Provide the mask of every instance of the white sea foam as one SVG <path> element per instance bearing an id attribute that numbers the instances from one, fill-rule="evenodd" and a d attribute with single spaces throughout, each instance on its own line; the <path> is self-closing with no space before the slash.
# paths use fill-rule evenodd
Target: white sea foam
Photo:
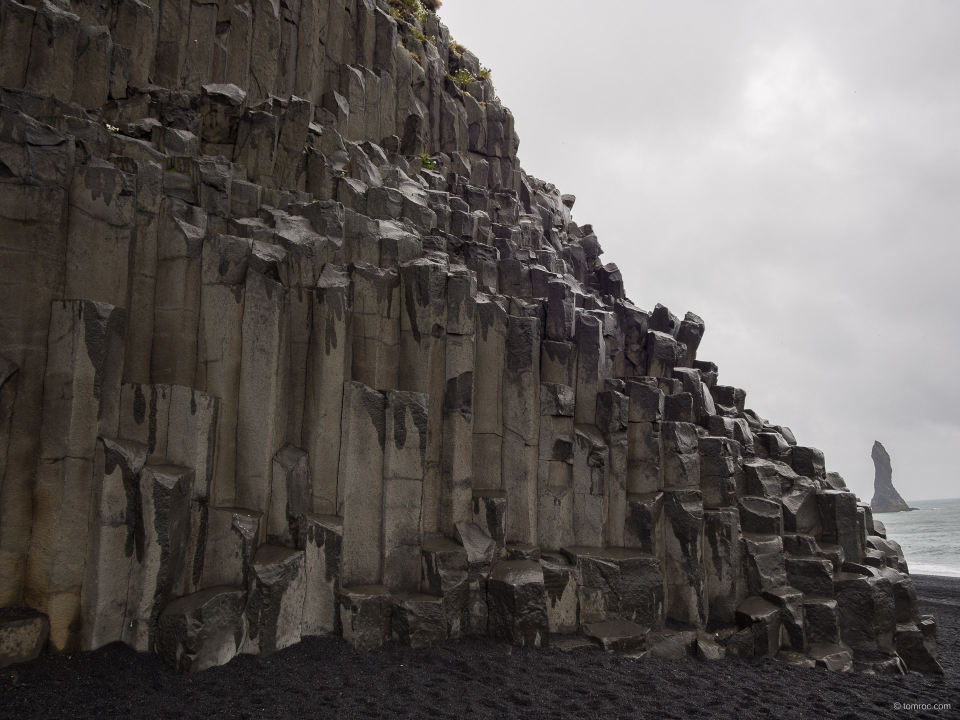
<path id="1" fill-rule="evenodd" d="M 956 577 L 960 578 L 960 571 L 955 568 L 939 565 L 929 565 L 918 563 L 909 563 L 908 559 L 909 568 L 911 575 L 931 575 L 947 577 Z"/>

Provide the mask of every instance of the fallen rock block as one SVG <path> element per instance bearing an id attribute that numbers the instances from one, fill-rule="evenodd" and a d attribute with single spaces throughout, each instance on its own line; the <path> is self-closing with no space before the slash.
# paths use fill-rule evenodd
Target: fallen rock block
<path id="1" fill-rule="evenodd" d="M 924 616 L 918 626 L 912 623 L 897 625 L 895 637 L 896 652 L 910 670 L 943 675 L 944 671 L 939 662 L 936 641 L 936 624 L 933 616 Z"/>
<path id="2" fill-rule="evenodd" d="M 908 670 L 904 662 L 898 655 L 895 654 L 884 660 L 872 663 L 870 670 L 876 674 L 881 675 L 906 675 Z"/>
<path id="3" fill-rule="evenodd" d="M 728 655 L 735 657 L 752 657 L 755 653 L 755 640 L 752 629 L 748 627 L 741 630 L 732 635 L 727 639 L 725 647 Z"/>
<path id="4" fill-rule="evenodd" d="M 643 628 L 632 622 L 624 620 L 613 620 L 605 622 L 589 624 L 584 626 L 584 631 L 587 636 L 595 639 L 606 652 L 625 652 L 645 649 L 646 639 L 649 629 Z"/>
<path id="5" fill-rule="evenodd" d="M 726 649 L 709 636 L 704 636 L 702 633 L 698 635 L 696 646 L 696 654 L 699 659 L 707 661 L 714 661 L 723 659 L 726 655 Z"/>
<path id="6" fill-rule="evenodd" d="M 648 656 L 674 660 L 683 660 L 687 655 L 687 649 L 684 637 L 681 633 L 671 630 L 664 630 L 649 633 L 647 638 Z"/>
<path id="7" fill-rule="evenodd" d="M 815 643 L 809 647 L 808 655 L 816 664 L 816 666 L 835 672 L 849 672 L 853 670 L 853 652 L 843 644 Z"/>
<path id="8" fill-rule="evenodd" d="M 440 597 L 422 594 L 403 593 L 392 596 L 392 633 L 394 638 L 403 644 L 416 648 L 430 647 L 443 645 L 447 637 L 447 629 L 443 609 L 443 602 Z"/>
<path id="9" fill-rule="evenodd" d="M 361 650 L 372 650 L 385 644 L 391 637 L 392 604 L 389 590 L 383 585 L 367 585 L 340 589 L 340 617 L 344 639 L 355 648 Z"/>
<path id="10" fill-rule="evenodd" d="M 159 655 L 176 670 L 183 672 L 196 672 L 228 663 L 242 649 L 245 633 L 244 613 L 247 597 L 246 589 L 235 587 L 215 586 L 175 600 L 166 607 L 158 619 L 156 648 Z"/>
<path id="11" fill-rule="evenodd" d="M 539 563 L 521 560 L 501 562 L 495 565 L 489 579 L 487 596 L 488 604 L 489 631 L 492 636 L 519 647 L 546 647 L 549 643 L 549 625 L 545 597 L 543 572 Z"/>
<path id="12" fill-rule="evenodd" d="M 23 606 L 17 606 L 0 609 L 0 669 L 16 663 L 27 662 L 37 658 L 46 648 L 50 626 L 48 617 L 44 614 Z"/>
<path id="13" fill-rule="evenodd" d="M 305 586 L 304 577 L 304 552 L 265 544 L 259 548 L 250 569 L 250 581 L 249 598 L 246 611 L 248 630 L 248 638 L 243 651 L 250 654 L 268 655 L 300 641 Z"/>

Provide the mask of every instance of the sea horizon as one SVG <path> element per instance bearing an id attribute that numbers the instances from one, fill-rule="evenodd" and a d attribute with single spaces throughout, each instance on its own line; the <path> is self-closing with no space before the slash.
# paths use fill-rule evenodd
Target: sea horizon
<path id="1" fill-rule="evenodd" d="M 892 513 L 875 513 L 874 517 L 885 525 L 888 539 L 898 542 L 903 549 L 911 574 L 960 578 L 960 498 L 942 498 L 931 500 L 907 500 L 907 504 L 915 510 Z"/>

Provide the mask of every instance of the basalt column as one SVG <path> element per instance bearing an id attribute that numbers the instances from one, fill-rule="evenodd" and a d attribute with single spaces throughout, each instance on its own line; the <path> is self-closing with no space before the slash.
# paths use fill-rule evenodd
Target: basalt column
<path id="1" fill-rule="evenodd" d="M 80 301 L 53 301 L 44 387 L 43 419 L 34 503 L 34 523 L 27 569 L 26 602 L 51 616 L 50 644 L 57 651 L 72 651 L 78 647 L 81 621 L 81 593 L 92 499 L 97 436 L 115 437 L 117 432 L 123 347 L 126 319 L 124 311 L 105 304 Z"/>
<path id="2" fill-rule="evenodd" d="M 474 401 L 476 408 L 473 431 L 473 486 L 474 490 L 495 491 L 502 490 L 503 428 L 503 395 L 508 319 L 507 314 L 498 303 L 484 295 L 478 295 L 476 306 L 476 343 L 474 389 Z"/>
<path id="3" fill-rule="evenodd" d="M 269 654 L 311 635 L 338 634 L 359 650 L 394 641 L 422 648 L 478 632 L 524 647 L 591 647 L 661 656 L 774 656 L 789 646 L 791 662 L 851 668 L 855 649 L 872 653 L 873 672 L 938 671 L 935 621 L 920 614 L 903 550 L 816 449 L 799 443 L 791 430 L 746 407 L 746 391 L 719 383 L 719 367 L 698 357 L 706 325 L 696 314 L 633 305 L 624 273 L 605 257 L 593 226 L 573 220 L 575 197 L 521 170 L 515 124 L 479 58 L 456 42 L 426 1 L 314 0 L 214 4 L 211 0 L 61 0 L 36 4 L 1 0 L 0 28 L 0 665 L 122 641 L 188 672 L 226 663 L 239 653 Z M 715 640 L 691 632 L 723 626 Z"/>
<path id="4" fill-rule="evenodd" d="M 314 511 L 321 514 L 337 514 L 337 480 L 341 439 L 343 388 L 351 376 L 352 350 L 349 332 L 351 325 L 350 292 L 350 276 L 342 267 L 328 264 L 324 268 L 314 293 L 313 328 L 307 362 L 306 396 L 304 406 L 303 440 L 310 459 Z"/>
<path id="5" fill-rule="evenodd" d="M 446 320 L 445 377 L 442 411 L 442 444 L 440 516 L 439 528 L 445 535 L 452 536 L 458 523 L 472 521 L 473 442 L 474 438 L 474 382 L 476 367 L 476 280 L 461 267 L 451 272 L 447 279 L 446 294 L 447 309 Z"/>
<path id="6" fill-rule="evenodd" d="M 440 418 L 443 412 L 446 383 L 447 268 L 443 264 L 422 258 L 403 265 L 400 270 L 401 288 L 400 389 L 426 394 L 428 400 L 430 417 Z M 431 423 L 426 432 L 426 473 L 423 495 L 423 526 L 425 531 L 434 532 L 440 530 L 442 483 L 440 466 L 443 442 L 443 424 Z"/>
<path id="7" fill-rule="evenodd" d="M 205 240 L 202 253 L 202 278 L 196 383 L 199 389 L 220 399 L 220 414 L 216 444 L 218 451 L 212 482 L 212 497 L 215 505 L 228 506 L 236 502 L 237 423 L 240 389 L 245 283 L 252 244 L 249 239 L 225 235 L 212 235 Z"/>
<path id="8" fill-rule="evenodd" d="M 506 360 L 503 381 L 503 444 L 502 467 L 504 488 L 507 494 L 506 542 L 536 544 L 538 503 L 537 488 L 540 421 L 540 324 L 537 318 L 510 317 L 505 347 Z"/>

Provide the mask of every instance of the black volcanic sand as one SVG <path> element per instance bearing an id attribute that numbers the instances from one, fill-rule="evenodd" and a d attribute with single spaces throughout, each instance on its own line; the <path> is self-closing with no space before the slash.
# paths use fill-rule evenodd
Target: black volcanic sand
<path id="1" fill-rule="evenodd" d="M 557 650 L 517 651 L 485 638 L 471 638 L 431 650 L 415 651 L 393 644 L 370 654 L 355 651 L 338 638 L 312 638 L 267 658 L 240 656 L 226 666 L 191 675 L 176 675 L 154 655 L 138 654 L 120 644 L 72 656 L 50 656 L 0 672 L 0 718 L 392 718 L 659 718 L 958 717 L 960 707 L 960 579 L 917 575 L 915 580 L 923 611 L 937 616 L 940 658 L 947 675 L 894 677 L 793 669 L 769 660 L 732 659 L 719 662 L 650 660 L 642 661 L 599 653 L 566 654 Z M 895 710 L 895 704 L 951 704 L 954 710 Z"/>

